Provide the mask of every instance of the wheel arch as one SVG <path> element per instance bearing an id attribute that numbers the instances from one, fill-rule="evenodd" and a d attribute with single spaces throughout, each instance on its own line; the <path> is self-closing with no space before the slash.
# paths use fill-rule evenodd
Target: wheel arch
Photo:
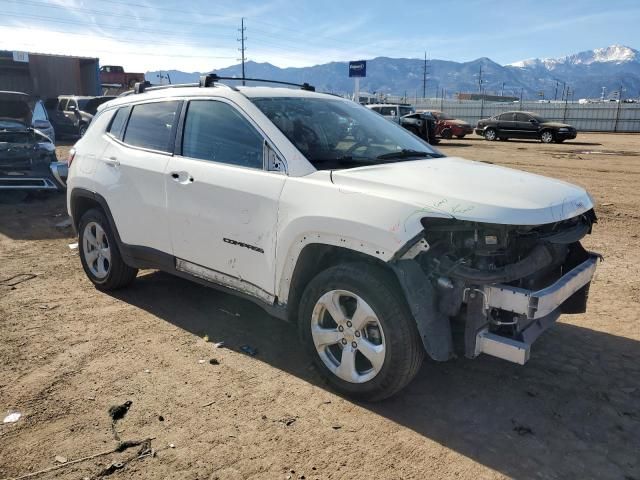
<path id="1" fill-rule="evenodd" d="M 70 214 L 72 218 L 72 224 L 75 230 L 78 231 L 79 222 L 86 211 L 95 208 L 100 209 L 104 213 L 117 240 L 118 244 L 121 244 L 121 240 L 106 199 L 97 193 L 81 188 L 74 188 L 70 194 Z"/>
<path id="2" fill-rule="evenodd" d="M 347 247 L 325 243 L 309 243 L 303 247 L 298 255 L 290 277 L 281 279 L 287 284 L 281 286 L 286 289 L 286 293 L 283 292 L 286 299 L 288 319 L 295 322 L 298 311 L 298 306 L 306 285 L 319 273 L 333 266 L 344 263 L 366 263 L 374 265 L 387 272 L 397 288 L 400 289 L 400 284 L 388 263 L 374 256 Z"/>

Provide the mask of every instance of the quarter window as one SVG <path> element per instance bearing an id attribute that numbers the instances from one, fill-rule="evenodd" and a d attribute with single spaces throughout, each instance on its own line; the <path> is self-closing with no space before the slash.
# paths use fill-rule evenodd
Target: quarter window
<path id="1" fill-rule="evenodd" d="M 109 127 L 108 132 L 115 137 L 120 138 L 124 126 L 128 115 L 129 109 L 125 107 L 117 110 L 113 118 Z"/>
<path id="2" fill-rule="evenodd" d="M 135 105 L 132 110 L 126 129 L 123 140 L 126 143 L 130 145 L 154 150 L 168 152 L 170 151 L 171 137 L 173 126 L 176 120 L 177 109 L 180 102 L 176 101 L 160 102 Z"/>
<path id="3" fill-rule="evenodd" d="M 182 148 L 182 156 L 253 168 L 263 169 L 263 139 L 261 135 L 236 109 L 224 102 L 205 100 L 199 100 L 190 102 L 185 121 Z"/>

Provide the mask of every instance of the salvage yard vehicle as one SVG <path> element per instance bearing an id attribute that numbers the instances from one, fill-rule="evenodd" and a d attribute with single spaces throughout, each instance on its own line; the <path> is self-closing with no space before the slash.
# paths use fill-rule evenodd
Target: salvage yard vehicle
<path id="1" fill-rule="evenodd" d="M 105 65 L 100 67 L 100 82 L 103 87 L 120 87 L 131 88 L 138 82 L 144 82 L 145 78 L 144 73 L 137 73 L 125 72 L 122 66 Z"/>
<path id="2" fill-rule="evenodd" d="M 450 139 L 454 137 L 461 139 L 467 135 L 473 133 L 473 127 L 468 123 L 450 116 L 438 110 L 421 110 L 421 112 L 429 113 L 436 119 L 436 135 L 444 139 Z"/>
<path id="3" fill-rule="evenodd" d="M 50 119 L 60 136 L 65 135 L 69 136 L 82 137 L 86 131 L 99 106 L 116 97 L 110 96 L 64 96 L 48 99 L 45 104 Z"/>
<path id="4" fill-rule="evenodd" d="M 487 119 L 480 120 L 476 126 L 475 133 L 490 141 L 498 140 L 508 140 L 509 138 L 532 139 L 538 139 L 543 143 L 561 143 L 568 139 L 575 139 L 577 135 L 577 130 L 569 124 L 549 121 L 534 113 L 528 112 L 512 111 L 514 112 L 506 112 Z"/>
<path id="5" fill-rule="evenodd" d="M 57 161 L 54 145 L 51 138 L 36 127 L 42 126 L 45 131 L 52 126 L 41 118 L 34 120 L 33 102 L 30 96 L 24 93 L 0 91 L 0 190 L 18 189 L 23 190 L 60 190 L 64 188 L 64 181 L 66 177 L 67 165 Z M 42 115 L 42 111 L 36 110 L 37 115 Z M 34 106 L 40 105 L 36 101 Z"/>
<path id="6" fill-rule="evenodd" d="M 411 114 L 415 113 L 415 109 L 411 105 L 405 104 L 389 104 L 383 103 L 381 104 L 370 104 L 366 105 L 366 107 L 378 113 L 384 117 L 397 123 L 399 123 L 401 117 Z"/>
<path id="7" fill-rule="evenodd" d="M 437 127 L 437 120 L 428 112 L 422 112 L 418 113 L 414 113 L 405 115 L 399 119 L 399 124 L 403 127 L 424 140 L 433 145 L 439 143 L 439 140 L 436 135 Z"/>
<path id="8" fill-rule="evenodd" d="M 297 324 L 302 341 L 329 384 L 343 394 L 372 401 L 387 398 L 404 388 L 419 371 L 425 354 L 437 361 L 448 361 L 460 352 L 471 359 L 483 353 L 521 364 L 528 360 L 532 343 L 564 313 L 584 312 L 598 257 L 579 244 L 596 220 L 590 195 L 580 187 L 538 175 L 443 155 L 423 140 L 353 101 L 315 92 L 306 83 L 301 89 L 227 86 L 216 75 L 206 75 L 196 85 L 149 87 L 138 83 L 134 91 L 102 105 L 87 132 L 70 153 L 67 204 L 79 237 L 81 267 L 99 290 L 113 290 L 133 283 L 139 268 L 154 268 L 247 298 L 273 315 Z"/>

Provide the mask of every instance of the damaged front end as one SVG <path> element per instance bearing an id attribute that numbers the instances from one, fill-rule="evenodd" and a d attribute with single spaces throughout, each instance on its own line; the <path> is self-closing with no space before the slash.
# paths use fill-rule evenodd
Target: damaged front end
<path id="1" fill-rule="evenodd" d="M 590 210 L 573 218 L 545 225 L 527 226 L 492 224 L 436 218 L 422 218 L 424 231 L 397 253 L 391 263 L 404 290 L 427 352 L 434 360 L 445 361 L 455 356 L 455 351 L 463 351 L 466 357 L 473 358 L 483 352 L 521 365 L 528 361 L 531 344 L 564 313 L 580 313 L 585 312 L 589 287 L 599 255 L 586 251 L 579 242 L 591 229 L 596 220 L 594 211 Z"/>

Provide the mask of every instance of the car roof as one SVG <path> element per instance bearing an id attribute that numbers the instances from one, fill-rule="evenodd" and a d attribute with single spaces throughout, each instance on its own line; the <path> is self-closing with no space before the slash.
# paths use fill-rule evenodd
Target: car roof
<path id="1" fill-rule="evenodd" d="M 320 98 L 341 101 L 350 101 L 343 98 L 328 94 L 313 92 L 307 90 L 278 87 L 251 87 L 243 86 L 233 87 L 223 84 L 217 84 L 213 86 L 205 87 L 176 85 L 147 91 L 139 94 L 129 94 L 117 97 L 105 104 L 103 108 L 141 102 L 148 100 L 173 98 L 218 96 L 232 99 L 237 96 L 241 95 L 249 98 L 270 97 Z"/>

